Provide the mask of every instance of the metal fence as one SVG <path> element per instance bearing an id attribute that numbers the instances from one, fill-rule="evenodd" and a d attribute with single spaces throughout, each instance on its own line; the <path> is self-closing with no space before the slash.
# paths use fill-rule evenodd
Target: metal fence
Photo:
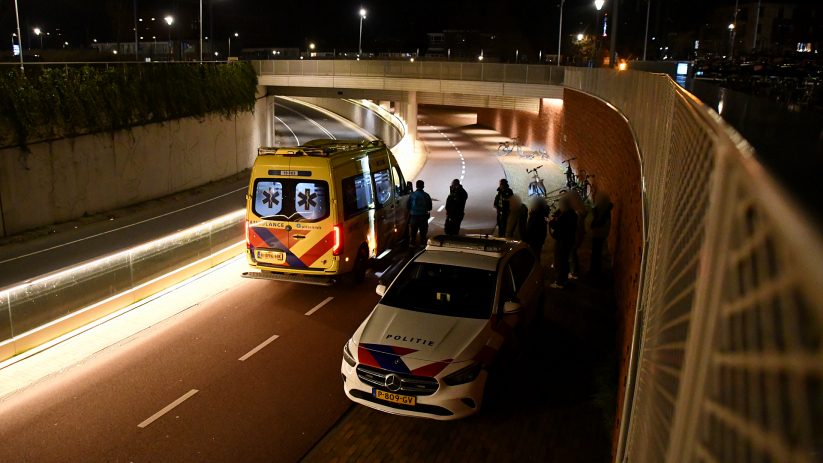
<path id="1" fill-rule="evenodd" d="M 645 191 L 646 246 L 628 384 L 616 462 L 807 462 L 823 460 L 823 238 L 812 219 L 793 201 L 752 156 L 751 147 L 719 118 L 666 76 L 629 71 L 567 69 L 565 84 L 613 103 L 632 124 L 641 152 Z"/>
<path id="2" fill-rule="evenodd" d="M 493 82 L 563 85 L 565 71 L 566 67 L 539 65 L 480 63 L 388 61 L 318 60 L 265 60 L 252 62 L 259 75 L 320 76 L 409 78 Z"/>

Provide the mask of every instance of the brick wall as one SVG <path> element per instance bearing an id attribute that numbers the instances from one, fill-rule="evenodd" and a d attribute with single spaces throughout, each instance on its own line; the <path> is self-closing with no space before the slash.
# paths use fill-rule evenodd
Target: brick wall
<path id="1" fill-rule="evenodd" d="M 531 147 L 545 146 L 555 162 L 576 157 L 572 164 L 576 170 L 582 169 L 596 176 L 591 180 L 594 187 L 608 192 L 614 204 L 609 245 L 611 249 L 617 307 L 616 319 L 617 325 L 616 342 L 620 355 L 621 367 L 614 443 L 616 444 L 628 363 L 638 286 L 638 280 L 642 250 L 642 198 L 639 157 L 630 127 L 618 112 L 601 101 L 578 91 L 564 89 L 564 101 L 560 105 L 554 100 L 543 100 L 539 112 L 492 109 L 478 109 L 478 123 L 490 127 L 507 136 L 520 138 L 522 143 Z"/>

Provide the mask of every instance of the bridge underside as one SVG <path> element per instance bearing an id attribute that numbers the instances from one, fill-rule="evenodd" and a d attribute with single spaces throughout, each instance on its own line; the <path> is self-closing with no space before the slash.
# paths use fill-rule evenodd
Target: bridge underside
<path id="1" fill-rule="evenodd" d="M 426 104 L 470 107 L 538 111 L 540 104 L 540 98 L 487 95 L 417 91 L 341 88 L 307 87 L 279 86 L 267 86 L 269 95 L 304 97 L 356 99 L 365 99 L 379 101 L 392 101 L 398 103 L 408 103 L 410 99 L 410 94 L 414 92 L 418 104 Z M 561 93 L 557 99 L 563 98 Z"/>

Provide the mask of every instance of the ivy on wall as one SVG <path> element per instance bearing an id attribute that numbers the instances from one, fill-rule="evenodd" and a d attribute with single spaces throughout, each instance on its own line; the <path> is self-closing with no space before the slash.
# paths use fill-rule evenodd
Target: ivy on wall
<path id="1" fill-rule="evenodd" d="M 28 66 L 24 75 L 13 69 L 0 74 L 0 146 L 19 145 L 25 152 L 27 143 L 37 141 L 97 132 L 110 132 L 134 126 L 188 117 L 201 117 L 209 115 L 233 116 L 240 112 L 250 111 L 254 109 L 257 77 L 251 63 L 219 64 L 182 64 L 141 64 L 71 67 L 42 67 Z"/>

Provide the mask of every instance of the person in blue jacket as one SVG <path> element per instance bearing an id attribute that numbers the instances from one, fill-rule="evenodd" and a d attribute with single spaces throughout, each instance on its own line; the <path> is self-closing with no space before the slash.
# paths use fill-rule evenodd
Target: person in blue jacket
<path id="1" fill-rule="evenodd" d="M 424 191 L 424 182 L 421 180 L 416 180 L 416 191 L 410 195 L 407 201 L 407 208 L 410 212 L 409 227 L 410 227 L 409 242 L 409 246 L 414 248 L 417 235 L 419 230 L 420 236 L 420 244 L 425 246 L 427 241 L 428 222 L 432 208 L 432 199 L 429 194 Z"/>

